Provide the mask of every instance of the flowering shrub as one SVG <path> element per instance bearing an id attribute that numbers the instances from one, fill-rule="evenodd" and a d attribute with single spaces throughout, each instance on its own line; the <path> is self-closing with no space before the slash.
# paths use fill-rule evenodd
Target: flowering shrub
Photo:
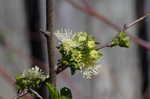
<path id="1" fill-rule="evenodd" d="M 98 60 L 102 57 L 102 53 L 99 52 L 99 49 L 96 48 L 96 44 L 97 45 L 100 43 L 97 43 L 93 37 L 85 32 L 82 32 L 72 33 L 72 31 L 66 30 L 62 31 L 56 31 L 55 35 L 61 42 L 61 44 L 57 47 L 60 53 L 61 53 L 61 57 L 60 64 L 70 67 L 72 75 L 73 74 L 74 74 L 76 70 L 80 70 L 83 75 L 83 77 L 88 78 L 86 79 L 91 79 L 93 76 L 98 74 L 98 69 L 100 69 L 96 66 L 99 66 L 96 64 Z"/>

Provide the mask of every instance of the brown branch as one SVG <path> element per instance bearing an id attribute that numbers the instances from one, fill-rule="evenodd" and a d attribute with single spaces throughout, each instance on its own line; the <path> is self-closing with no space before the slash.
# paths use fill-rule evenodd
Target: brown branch
<path id="1" fill-rule="evenodd" d="M 124 28 L 122 28 L 113 23 L 113 22 L 101 14 L 96 12 L 96 11 L 91 8 L 87 8 L 80 5 L 74 1 L 72 0 L 65 0 L 67 1 L 71 4 L 76 8 L 90 15 L 95 17 L 99 20 L 110 26 L 118 32 L 124 31 Z M 129 32 L 126 32 L 130 38 L 132 40 L 136 43 L 138 44 L 142 47 L 146 49 L 150 50 L 150 43 L 147 42 L 139 38 L 138 37 L 128 33 Z M 130 26 L 132 26 L 131 24 Z"/>
<path id="2" fill-rule="evenodd" d="M 108 42 L 108 43 L 102 45 L 98 47 L 98 49 L 102 49 L 107 47 L 111 47 L 112 46 L 112 42 Z"/>
<path id="3" fill-rule="evenodd" d="M 52 32 L 53 34 L 54 22 L 54 18 L 53 20 L 54 16 L 54 0 L 47 0 L 46 5 L 47 3 L 47 9 L 46 7 L 47 11 L 47 31 L 51 32 L 50 33 L 49 37 L 48 35 L 47 38 L 47 46 L 48 54 L 49 68 L 49 75 L 51 79 L 50 78 L 50 83 L 54 86 L 56 86 L 56 76 L 54 58 L 55 54 L 54 56 L 54 50 L 53 46 L 54 42 L 53 41 L 53 36 Z"/>
<path id="4" fill-rule="evenodd" d="M 89 4 L 89 0 L 82 0 L 84 4 L 87 8 L 91 8 L 91 5 Z"/>

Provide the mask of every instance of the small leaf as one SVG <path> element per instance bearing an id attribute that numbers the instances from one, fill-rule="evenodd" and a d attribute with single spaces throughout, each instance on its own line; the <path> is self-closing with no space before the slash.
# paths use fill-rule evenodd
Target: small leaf
<path id="1" fill-rule="evenodd" d="M 51 84 L 47 82 L 46 81 L 46 86 L 47 86 L 49 91 L 52 98 L 53 99 L 61 99 L 61 96 L 58 90 Z"/>

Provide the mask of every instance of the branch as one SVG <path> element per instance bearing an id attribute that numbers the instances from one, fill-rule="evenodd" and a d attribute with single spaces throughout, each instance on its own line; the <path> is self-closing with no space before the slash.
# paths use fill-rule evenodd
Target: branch
<path id="1" fill-rule="evenodd" d="M 15 79 L 8 73 L 7 72 L 4 68 L 3 69 L 1 65 L 0 67 L 0 75 L 4 77 L 4 79 L 6 79 L 13 87 L 15 83 Z"/>
<path id="2" fill-rule="evenodd" d="M 112 46 L 112 42 L 108 42 L 108 43 L 102 45 L 98 47 L 98 49 L 102 49 L 107 47 L 111 47 Z"/>
<path id="3" fill-rule="evenodd" d="M 46 0 L 47 8 L 46 7 L 47 11 L 47 31 L 51 32 L 50 33 L 49 37 L 48 35 L 47 38 L 47 46 L 48 54 L 49 68 L 49 75 L 51 79 L 50 78 L 50 83 L 54 86 L 56 86 L 56 79 L 55 66 L 54 55 L 55 57 L 54 52 L 53 44 L 54 44 L 53 40 L 53 36 L 52 32 L 53 34 L 54 22 L 54 18 L 53 20 L 54 16 L 54 1 L 56 0 Z"/>
<path id="4" fill-rule="evenodd" d="M 150 16 L 150 13 L 147 13 L 147 14 L 132 22 L 128 24 L 125 24 L 124 27 L 125 31 L 126 30 L 131 27 L 135 25 L 140 22 L 146 18 Z"/>
<path id="5" fill-rule="evenodd" d="M 74 1 L 72 0 L 65 0 L 67 1 L 76 8 L 90 15 L 95 17 L 99 20 L 110 26 L 118 32 L 124 31 L 124 27 L 123 29 L 120 27 L 119 27 L 110 20 L 106 18 L 106 17 L 101 14 L 96 12 L 96 11 L 91 8 L 89 8 L 83 7 Z M 132 35 L 127 32 L 126 32 L 131 39 L 132 40 L 136 43 L 143 47 L 144 48 L 150 50 L 150 43 L 147 42 L 141 39 L 136 36 Z M 149 14 L 147 15 L 143 18 L 142 18 L 136 22 L 134 22 L 126 27 L 131 27 L 132 26 L 138 22 L 149 16 Z"/>
<path id="6" fill-rule="evenodd" d="M 91 5 L 89 4 L 89 0 L 82 0 L 85 5 L 87 8 L 91 8 Z"/>
<path id="7" fill-rule="evenodd" d="M 38 94 L 35 90 L 31 89 L 30 90 L 31 92 L 36 95 L 36 97 L 40 98 L 38 99 L 43 99 L 43 97 Z"/>

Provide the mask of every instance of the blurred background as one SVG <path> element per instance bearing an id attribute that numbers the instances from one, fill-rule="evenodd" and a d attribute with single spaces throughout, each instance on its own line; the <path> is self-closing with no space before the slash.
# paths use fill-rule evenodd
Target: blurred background
<path id="1" fill-rule="evenodd" d="M 48 71 L 46 66 L 42 64 L 48 64 L 47 60 L 46 41 L 45 37 L 40 33 L 40 29 L 46 30 L 46 0 L 0 0 L 0 99 L 12 99 L 16 94 L 13 82 L 16 75 L 25 69 L 29 68 L 34 65 L 38 65 L 39 66 L 46 71 Z M 99 75 L 95 78 L 91 80 L 84 80 L 79 72 L 73 76 L 70 75 L 70 71 L 66 70 L 57 76 L 57 87 L 60 88 L 65 86 L 70 87 L 72 91 L 74 99 L 150 99 L 149 85 L 150 73 L 149 75 L 150 67 L 150 55 L 149 51 L 143 48 L 132 42 L 131 48 L 119 48 L 119 47 L 103 49 L 104 56 L 99 63 L 102 66 Z M 107 25 L 100 21 L 95 18 L 88 15 L 75 8 L 66 1 L 68 0 L 55 0 L 55 17 L 54 15 L 55 24 L 54 29 L 69 28 L 76 32 L 84 31 L 95 36 L 97 41 L 101 42 L 102 44 L 108 42 L 117 32 L 113 29 Z M 150 12 L 150 0 L 87 0 L 94 9 L 110 19 L 117 25 L 122 26 L 133 21 L 147 13 Z M 150 39 L 150 18 L 145 19 L 147 20 L 142 21 L 139 25 L 134 27 L 129 30 L 130 33 L 138 36 L 142 39 L 149 41 Z M 84 0 L 75 0 L 80 4 L 84 6 Z M 56 57 L 56 63 L 58 54 L 56 49 L 55 53 Z M 40 92 L 46 95 L 44 88 Z M 57 41 L 55 40 L 55 41 L 57 45 Z"/>

